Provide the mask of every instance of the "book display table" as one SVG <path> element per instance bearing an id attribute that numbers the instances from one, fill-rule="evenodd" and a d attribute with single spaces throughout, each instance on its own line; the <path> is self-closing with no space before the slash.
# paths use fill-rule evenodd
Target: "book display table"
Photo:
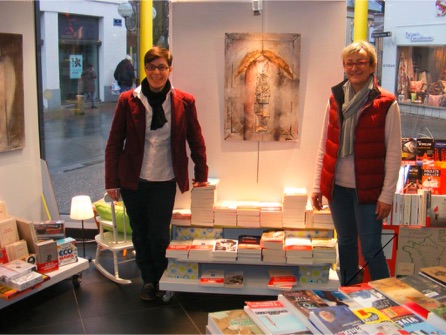
<path id="1" fill-rule="evenodd" d="M 61 281 L 72 277 L 74 287 L 79 287 L 81 280 L 81 272 L 89 268 L 89 260 L 79 257 L 78 262 L 62 266 L 58 270 L 47 273 L 50 279 L 44 282 L 29 290 L 26 290 L 13 298 L 9 300 L 0 299 L 0 310 L 12 304 L 36 293 Z"/>

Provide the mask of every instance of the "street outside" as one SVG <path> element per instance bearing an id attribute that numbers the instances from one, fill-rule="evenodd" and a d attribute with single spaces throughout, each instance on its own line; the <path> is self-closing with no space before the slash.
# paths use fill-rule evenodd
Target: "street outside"
<path id="1" fill-rule="evenodd" d="M 78 195 L 89 195 L 93 202 L 103 197 L 105 191 L 104 180 L 104 158 L 105 146 L 108 136 L 115 106 L 115 103 L 103 103 L 98 105 L 99 109 L 93 110 L 86 107 L 84 115 L 78 115 L 68 110 L 56 117 L 46 119 L 44 123 L 46 159 L 51 177 L 54 190 L 58 204 L 60 214 L 69 214 L 72 197 Z M 418 137 L 431 136 L 436 139 L 446 139 L 446 119 L 442 119 L 406 114 L 402 116 L 402 137 Z"/>

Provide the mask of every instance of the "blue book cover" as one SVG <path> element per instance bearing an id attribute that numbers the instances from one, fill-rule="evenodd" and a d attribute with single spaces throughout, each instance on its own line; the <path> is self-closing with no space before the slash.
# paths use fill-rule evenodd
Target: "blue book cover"
<path id="1" fill-rule="evenodd" d="M 332 306 L 317 308 L 310 312 L 310 321 L 324 334 L 357 334 L 361 333 L 360 327 L 363 323 L 346 305 L 338 305 L 336 306 Z"/>

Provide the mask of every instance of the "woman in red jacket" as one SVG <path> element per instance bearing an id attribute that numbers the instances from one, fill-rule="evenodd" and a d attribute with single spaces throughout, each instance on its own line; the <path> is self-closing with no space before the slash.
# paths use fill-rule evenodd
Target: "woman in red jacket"
<path id="1" fill-rule="evenodd" d="M 186 150 L 187 141 L 194 164 L 194 187 L 207 186 L 208 170 L 206 159 L 206 147 L 197 116 L 194 96 L 174 88 L 169 81 L 169 76 L 172 70 L 172 56 L 169 50 L 159 47 L 154 47 L 145 54 L 144 63 L 146 77 L 138 88 L 120 94 L 105 151 L 105 184 L 107 192 L 115 201 L 122 197 L 129 217 L 132 230 L 132 239 L 136 254 L 136 262 L 139 267 L 144 284 L 140 295 L 141 299 L 150 301 L 160 297 L 158 283 L 167 265 L 165 251 L 170 241 L 169 227 L 174 204 L 177 184 L 181 193 L 189 190 L 188 158 Z"/>

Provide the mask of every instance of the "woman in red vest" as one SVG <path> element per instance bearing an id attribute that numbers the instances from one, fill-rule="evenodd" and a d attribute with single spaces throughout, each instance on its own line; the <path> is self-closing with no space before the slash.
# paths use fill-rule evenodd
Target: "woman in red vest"
<path id="1" fill-rule="evenodd" d="M 317 210 L 321 210 L 323 195 L 328 201 L 338 239 L 341 286 L 357 284 L 359 272 L 358 235 L 365 264 L 361 264 L 361 268 L 367 265 L 372 280 L 388 277 L 389 271 L 381 244 L 382 221 L 390 214 L 401 162 L 401 127 L 399 106 L 394 95 L 378 86 L 374 73 L 378 61 L 374 47 L 367 42 L 356 42 L 344 48 L 342 56 L 345 73 L 347 79 L 332 88 L 332 92 L 327 105 L 323 131 L 317 155 L 312 203 Z"/>

